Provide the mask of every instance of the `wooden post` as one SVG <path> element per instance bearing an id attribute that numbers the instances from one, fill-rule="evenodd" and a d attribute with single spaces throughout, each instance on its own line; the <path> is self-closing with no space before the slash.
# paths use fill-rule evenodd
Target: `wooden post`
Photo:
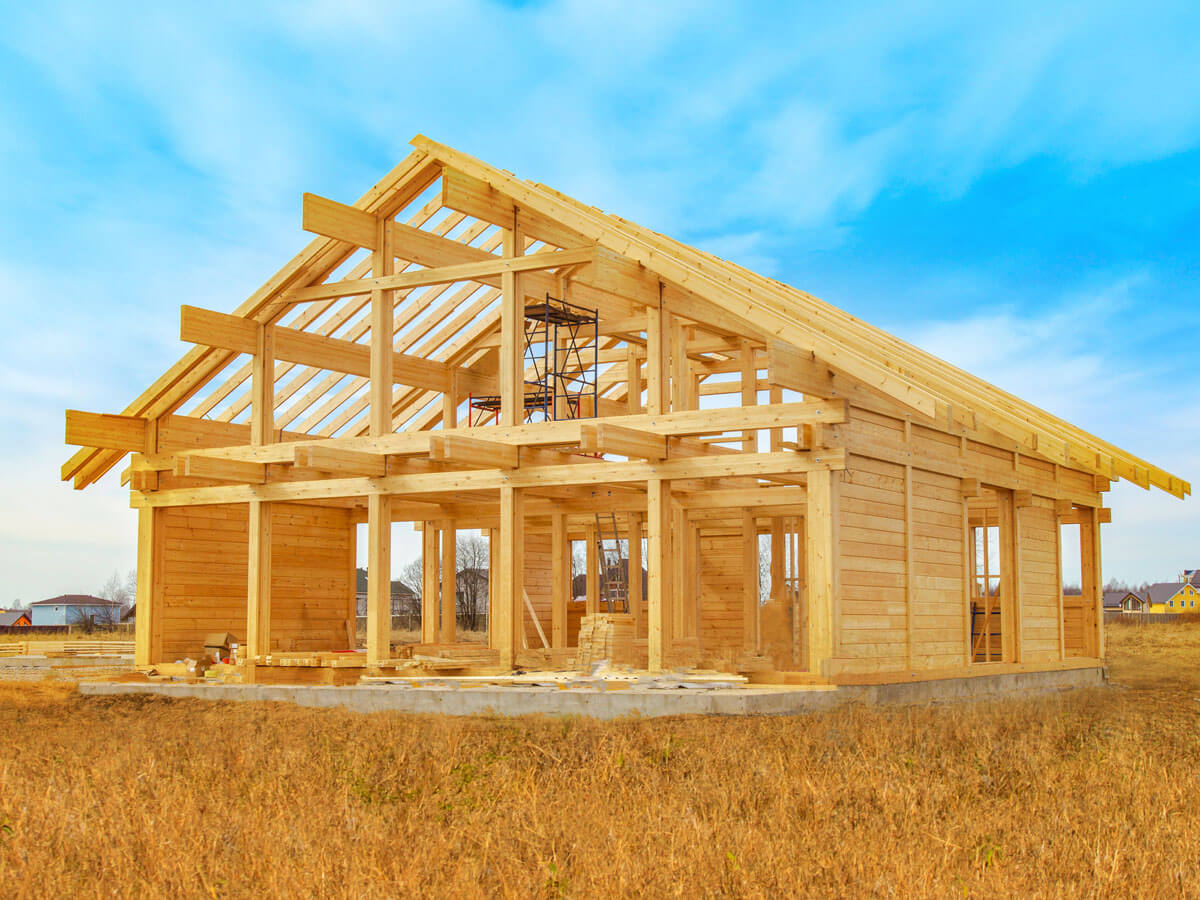
<path id="1" fill-rule="evenodd" d="M 251 661 L 265 658 L 271 651 L 270 624 L 271 617 L 272 523 L 272 504 L 252 499 L 248 505 L 248 546 L 246 655 Z M 258 324 L 255 349 L 252 365 L 251 394 L 251 443 L 258 446 L 272 443 L 274 436 L 273 418 L 274 396 L 274 328 Z"/>
<path id="2" fill-rule="evenodd" d="M 391 657 L 391 497 L 386 495 L 369 494 L 368 502 L 367 662 L 372 665 Z M 369 426 L 371 435 L 376 437 L 391 433 L 393 425 L 394 291 L 376 289 L 372 291 L 370 307 Z M 381 216 L 376 219 L 376 240 L 372 263 L 373 275 L 378 278 L 393 274 L 395 254 L 387 217 Z"/>
<path id="3" fill-rule="evenodd" d="M 824 469 L 807 473 L 806 562 L 806 575 L 808 606 L 809 671 L 827 677 L 835 645 L 835 630 L 838 626 L 838 606 L 839 584 L 837 558 L 838 474 Z"/>
<path id="4" fill-rule="evenodd" d="M 586 615 L 591 616 L 599 613 L 599 557 L 597 543 L 597 531 L 594 525 L 590 524 L 585 527 L 586 603 Z"/>
<path id="5" fill-rule="evenodd" d="M 566 526 L 566 517 L 564 513 L 556 512 L 552 514 L 552 605 L 551 646 L 557 650 L 567 647 L 568 615 L 568 605 L 570 590 L 570 554 Z"/>
<path id="6" fill-rule="evenodd" d="M 391 496 L 371 493 L 368 497 L 368 579 L 367 602 L 367 664 L 377 664 L 391 657 L 391 534 L 392 530 L 391 513 Z"/>
<path id="7" fill-rule="evenodd" d="M 489 647 L 494 647 L 493 638 L 493 612 L 498 601 L 497 587 L 498 569 L 498 557 L 500 545 L 498 528 L 487 529 L 488 545 L 488 600 L 487 607 L 488 637 Z"/>
<path id="8" fill-rule="evenodd" d="M 633 512 L 629 517 L 628 550 L 627 556 L 628 562 L 627 581 L 630 612 L 633 619 L 633 630 L 635 637 L 640 637 L 642 630 L 643 611 L 642 554 L 642 523 L 640 514 Z"/>
<path id="9" fill-rule="evenodd" d="M 1015 506 L 1013 492 L 999 492 L 1001 573 L 1001 603 L 1002 656 L 1003 662 L 1021 662 L 1020 621 L 1020 581 L 1018 569 L 1019 543 L 1019 509 Z"/>
<path id="10" fill-rule="evenodd" d="M 759 644 L 758 632 L 759 588 L 758 541 L 756 520 L 752 510 L 748 508 L 743 510 L 743 542 L 742 581 L 743 603 L 743 648 L 748 651 L 756 651 Z"/>
<path id="11" fill-rule="evenodd" d="M 456 533 L 453 520 L 447 520 L 442 523 L 441 531 L 441 608 L 439 638 L 440 643 L 454 643 L 456 639 Z"/>
<path id="12" fill-rule="evenodd" d="M 1081 569 L 1081 598 L 1083 622 L 1083 655 L 1092 658 L 1103 658 L 1103 639 L 1102 588 L 1100 562 L 1100 532 L 1097 510 L 1090 508 L 1085 510 L 1079 524 Z"/>
<path id="13" fill-rule="evenodd" d="M 422 528 L 422 643 L 431 644 L 438 642 L 439 628 L 439 591 L 440 587 L 439 566 L 438 537 L 437 529 L 432 521 L 424 521 Z"/>
<path id="14" fill-rule="evenodd" d="M 670 643 L 671 549 L 670 522 L 670 482 L 654 476 L 647 481 L 648 590 L 647 595 L 649 669 L 656 672 L 663 670 Z"/>
<path id="15" fill-rule="evenodd" d="M 261 660 L 270 653 L 271 581 L 271 567 L 272 517 L 271 504 L 256 499 L 249 502 L 248 532 L 249 538 L 248 571 L 247 625 L 247 657 L 251 660 Z"/>
<path id="16" fill-rule="evenodd" d="M 648 308 L 647 313 L 647 369 L 646 384 L 647 392 L 646 413 L 651 414 L 662 414 L 670 411 L 670 354 L 671 316 L 667 309 L 661 305 L 657 308 Z"/>
<path id="17" fill-rule="evenodd" d="M 155 529 L 160 511 L 150 508 L 140 508 L 138 513 L 137 574 L 136 599 L 137 611 L 135 622 L 135 648 L 134 661 L 136 666 L 147 666 L 160 661 L 155 653 L 154 631 L 159 615 L 156 592 L 156 578 L 159 568 L 156 550 Z"/>
<path id="18" fill-rule="evenodd" d="M 494 618 L 494 624 L 491 630 L 491 647 L 499 651 L 501 669 L 513 669 L 518 638 L 515 626 L 523 620 L 519 614 L 523 601 L 523 534 L 524 530 L 523 497 L 521 490 L 504 485 L 500 490 L 500 542 L 497 577 L 498 584 L 497 603 L 491 613 Z"/>
<path id="19" fill-rule="evenodd" d="M 642 386 L 640 357 L 636 345 L 630 345 L 627 350 L 627 408 L 630 415 L 642 413 L 641 399 Z"/>
<path id="20" fill-rule="evenodd" d="M 688 361 L 685 350 L 685 333 L 681 320 L 677 317 L 668 314 L 670 342 L 669 355 L 670 389 L 671 411 L 680 411 L 688 408 Z"/>
<path id="21" fill-rule="evenodd" d="M 753 343 L 744 339 L 740 342 L 741 354 L 741 404 L 743 408 L 757 405 L 757 370 L 755 364 L 755 349 Z M 743 452 L 754 453 L 757 449 L 757 433 L 752 430 L 744 430 L 743 435 Z"/>
<path id="22" fill-rule="evenodd" d="M 457 426 L 458 390 L 458 375 L 451 373 L 449 389 L 443 394 L 442 407 L 442 429 L 453 429 Z"/>
<path id="23" fill-rule="evenodd" d="M 499 424 L 506 426 L 521 424 L 524 420 L 524 301 L 519 274 L 506 270 L 501 276 L 501 344 L 499 350 L 499 384 L 501 400 Z M 503 255 L 507 258 L 522 256 L 524 251 L 524 237 L 520 227 L 518 213 L 514 211 L 512 228 L 504 231 L 502 241 Z"/>

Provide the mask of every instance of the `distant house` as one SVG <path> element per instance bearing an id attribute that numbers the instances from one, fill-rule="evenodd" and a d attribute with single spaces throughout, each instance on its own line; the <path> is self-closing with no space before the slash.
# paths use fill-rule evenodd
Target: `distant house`
<path id="1" fill-rule="evenodd" d="M 392 580 L 391 585 L 391 616 L 410 615 L 419 612 L 420 606 L 420 599 L 416 593 L 398 580 Z M 367 616 L 367 574 L 365 569 L 357 568 L 356 597 L 356 615 L 361 618 Z"/>
<path id="2" fill-rule="evenodd" d="M 1149 586 L 1146 612 L 1154 614 L 1193 613 L 1200 611 L 1200 586 L 1190 580 L 1184 581 L 1156 583 Z"/>
<path id="3" fill-rule="evenodd" d="M 1105 612 L 1124 613 L 1138 613 L 1145 612 L 1146 602 L 1145 598 L 1134 592 L 1126 590 L 1111 590 L 1103 592 L 1103 608 Z"/>
<path id="4" fill-rule="evenodd" d="M 30 607 L 32 626 L 57 625 L 80 625 L 115 624 L 120 620 L 121 603 L 89 595 L 63 595 L 58 597 L 34 602 Z"/>
<path id="5" fill-rule="evenodd" d="M 30 627 L 32 623 L 28 610 L 0 610 L 0 627 Z"/>

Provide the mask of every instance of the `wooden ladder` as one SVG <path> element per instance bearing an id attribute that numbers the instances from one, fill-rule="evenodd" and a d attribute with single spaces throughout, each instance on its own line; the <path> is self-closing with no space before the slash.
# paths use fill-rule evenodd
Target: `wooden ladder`
<path id="1" fill-rule="evenodd" d="M 609 613 L 629 611 L 627 571 L 627 561 L 619 539 L 619 532 L 615 513 L 611 512 L 602 517 L 599 513 L 595 513 L 597 554 L 599 563 L 600 589 Z"/>

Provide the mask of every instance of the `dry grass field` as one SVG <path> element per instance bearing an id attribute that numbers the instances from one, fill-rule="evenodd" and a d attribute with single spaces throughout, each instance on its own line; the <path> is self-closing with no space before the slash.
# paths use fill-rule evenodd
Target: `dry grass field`
<path id="1" fill-rule="evenodd" d="M 807 718 L 680 719 L 601 723 L 579 720 L 464 720 L 154 699 L 81 699 L 66 684 L 0 684 L 0 889 L 6 897 L 114 896 L 543 897 L 624 896 L 1195 896 L 1200 886 L 1200 625 L 1109 628 L 1112 677 L 1122 687 L 985 703 L 903 708 L 848 708 Z"/>

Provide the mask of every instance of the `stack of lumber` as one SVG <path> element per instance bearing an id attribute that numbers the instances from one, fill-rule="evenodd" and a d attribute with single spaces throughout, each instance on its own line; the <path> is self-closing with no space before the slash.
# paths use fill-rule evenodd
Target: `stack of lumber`
<path id="1" fill-rule="evenodd" d="M 634 630 L 633 619 L 630 614 L 614 613 L 599 613 L 581 618 L 577 653 L 575 662 L 576 668 L 587 669 L 598 662 L 607 661 L 613 665 L 633 665 L 635 660 L 634 653 Z"/>
<path id="2" fill-rule="evenodd" d="M 96 656 L 113 656 L 132 655 L 134 651 L 134 641 L 110 640 L 85 641 L 81 640 L 24 641 L 11 646 L 19 648 L 13 655 L 31 655 L 53 657 Z"/>

